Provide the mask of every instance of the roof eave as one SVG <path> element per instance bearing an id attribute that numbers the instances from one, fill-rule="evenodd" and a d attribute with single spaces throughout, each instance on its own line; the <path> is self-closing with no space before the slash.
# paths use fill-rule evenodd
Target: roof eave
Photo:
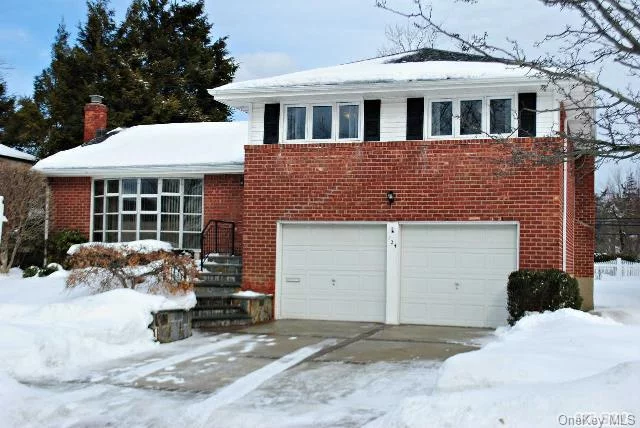
<path id="1" fill-rule="evenodd" d="M 244 162 L 228 162 L 230 163 L 208 164 L 160 166 L 148 165 L 149 166 L 90 167 L 71 167 L 67 168 L 61 167 L 56 168 L 40 167 L 34 166 L 34 169 L 49 177 L 85 177 L 108 176 L 120 177 L 129 176 L 138 176 L 199 175 L 240 174 L 244 173 Z"/>
<path id="2" fill-rule="evenodd" d="M 252 102 L 264 98 L 282 97 L 291 96 L 346 94 L 365 93 L 390 93 L 417 90 L 434 90 L 452 88 L 464 89 L 481 86 L 486 87 L 527 86 L 548 84 L 548 79 L 541 77 L 513 77 L 511 78 L 462 79 L 429 80 L 398 82 L 361 82 L 345 84 L 292 85 L 255 88 L 232 89 L 226 90 L 222 87 L 208 90 L 209 94 L 214 96 L 216 100 L 234 107 L 246 105 L 247 102 Z"/>

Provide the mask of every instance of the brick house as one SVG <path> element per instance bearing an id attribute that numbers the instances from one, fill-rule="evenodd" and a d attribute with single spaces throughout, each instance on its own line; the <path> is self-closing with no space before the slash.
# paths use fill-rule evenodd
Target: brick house
<path id="1" fill-rule="evenodd" d="M 230 212 L 241 226 L 244 288 L 274 294 L 274 317 L 472 326 L 495 326 L 506 322 L 506 276 L 515 269 L 561 268 L 578 278 L 586 308 L 592 308 L 594 229 L 594 162 L 591 157 L 545 166 L 528 162 L 513 163 L 513 152 L 526 152 L 540 146 L 560 147 L 567 143 L 557 135 L 569 124 L 574 129 L 581 124 L 561 113 L 562 94 L 530 72 L 462 54 L 426 49 L 410 53 L 262 79 L 229 84 L 209 91 L 217 101 L 248 112 L 243 169 L 235 175 L 199 171 L 204 181 L 204 217 L 221 219 Z M 91 177 L 99 176 L 86 169 L 81 177 L 52 176 L 53 199 L 75 198 L 75 203 L 64 204 L 54 223 L 85 230 L 96 240 L 103 238 L 91 224 Z M 120 229 L 118 239 L 128 238 Z"/>

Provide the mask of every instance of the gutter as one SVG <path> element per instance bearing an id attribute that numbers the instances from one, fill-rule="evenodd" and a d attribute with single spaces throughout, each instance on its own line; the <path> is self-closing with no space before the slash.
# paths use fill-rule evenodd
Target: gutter
<path id="1" fill-rule="evenodd" d="M 244 162 L 229 162 L 214 165 L 210 164 L 180 165 L 160 165 L 105 167 L 55 167 L 51 168 L 47 167 L 34 167 L 34 169 L 49 177 L 84 177 L 88 176 L 92 177 L 99 176 L 136 176 L 179 175 L 190 174 L 194 175 L 201 174 L 244 174 Z"/>

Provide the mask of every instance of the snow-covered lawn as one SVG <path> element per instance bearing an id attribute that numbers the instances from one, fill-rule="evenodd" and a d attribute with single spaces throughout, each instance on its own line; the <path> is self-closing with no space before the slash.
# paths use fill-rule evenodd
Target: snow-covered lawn
<path id="1" fill-rule="evenodd" d="M 0 372 L 24 381 L 63 380 L 73 379 L 86 368 L 94 364 L 140 352 L 160 346 L 154 342 L 152 331 L 146 327 L 152 322 L 151 311 L 193 306 L 196 302 L 193 293 L 172 299 L 161 296 L 144 294 L 128 289 L 119 289 L 96 295 L 89 295 L 87 288 L 65 289 L 65 279 L 69 272 L 59 271 L 48 277 L 23 279 L 18 269 L 0 277 Z"/>
<path id="2" fill-rule="evenodd" d="M 302 426 L 440 427 L 533 427 L 572 426 L 579 426 L 575 418 L 591 415 L 629 426 L 640 425 L 640 281 L 596 281 L 596 310 L 601 316 L 570 310 L 528 316 L 512 328 L 502 327 L 480 350 L 455 356 L 442 363 L 427 361 L 370 364 L 306 363 L 290 368 L 295 361 L 279 361 L 239 379 L 239 383 L 207 395 L 178 392 L 173 393 L 94 383 L 66 383 L 61 380 L 80 380 L 112 358 L 158 349 L 147 328 L 150 310 L 177 304 L 161 297 L 144 295 L 125 289 L 94 296 L 64 290 L 64 273 L 53 277 L 24 280 L 16 276 L 0 278 L 0 427 L 47 426 L 177 426 L 211 427 Z M 609 426 L 593 419 L 581 419 L 582 426 Z M 196 337 L 193 343 L 202 346 L 217 346 Z M 195 350 L 184 346 L 185 355 Z M 139 373 L 145 366 L 133 370 Z"/>

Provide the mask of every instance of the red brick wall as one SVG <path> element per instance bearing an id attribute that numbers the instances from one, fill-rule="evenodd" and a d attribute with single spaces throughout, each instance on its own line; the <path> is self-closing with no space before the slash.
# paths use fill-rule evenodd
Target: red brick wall
<path id="1" fill-rule="evenodd" d="M 91 181 L 90 177 L 55 177 L 49 179 L 51 202 L 50 208 L 51 232 L 58 231 L 64 229 L 72 229 L 80 231 L 85 237 L 90 238 Z"/>
<path id="2" fill-rule="evenodd" d="M 242 231 L 243 209 L 243 175 L 206 175 L 204 179 L 204 226 L 210 220 L 219 220 L 232 221 L 236 223 L 236 234 L 235 239 L 237 252 L 242 255 Z"/>
<path id="3" fill-rule="evenodd" d="M 443 141 L 387 142 L 267 145 L 245 147 L 245 161 L 243 287 L 266 292 L 274 292 L 275 272 L 276 220 L 375 221 L 520 221 L 520 268 L 562 268 L 562 165 L 548 167 L 527 165 L 507 166 L 502 162 L 511 159 L 511 150 L 489 140 L 447 140 Z M 518 139 L 516 144 L 526 147 L 537 141 L 552 141 L 559 144 L 559 139 Z M 390 189 L 396 193 L 396 202 L 390 207 L 386 200 L 386 193 Z"/>
<path id="4" fill-rule="evenodd" d="M 595 205 L 594 182 L 594 158 L 590 156 L 586 156 L 576 160 L 575 177 L 575 226 L 574 230 L 575 254 L 575 275 L 578 277 L 593 277 L 594 264 L 595 234 Z"/>

